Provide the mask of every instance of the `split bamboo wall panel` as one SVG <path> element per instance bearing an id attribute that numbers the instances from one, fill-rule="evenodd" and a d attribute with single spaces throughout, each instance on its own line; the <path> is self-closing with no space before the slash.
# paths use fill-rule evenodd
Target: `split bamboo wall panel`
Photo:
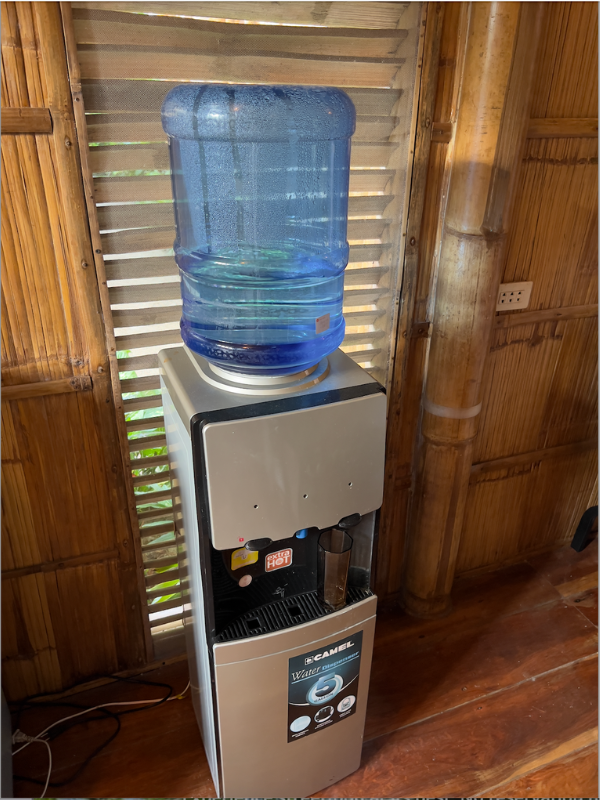
<path id="1" fill-rule="evenodd" d="M 1 337 L 2 373 L 2 686 L 9 699 L 62 689 L 89 678 L 139 666 L 147 659 L 132 527 L 128 514 L 103 322 L 83 194 L 59 6 L 54 3 L 6 2 L 2 4 L 2 304 Z M 25 113 L 6 114 L 7 119 L 20 118 L 20 133 L 5 133 L 5 108 Z M 50 132 L 34 133 L 29 118 L 51 119 Z"/>
<path id="2" fill-rule="evenodd" d="M 482 409 L 457 568 L 462 573 L 516 560 L 571 540 L 583 510 L 597 503 L 597 390 L 598 144 L 597 136 L 598 58 L 598 8 L 595 3 L 556 3 L 547 6 L 533 91 L 531 117 L 534 121 L 555 120 L 552 134 L 527 139 L 504 261 L 502 282 L 533 281 L 533 289 L 529 308 L 515 314 L 498 313 L 486 366 Z M 571 132 L 585 130 L 585 119 L 595 122 L 591 135 L 574 137 Z"/>
<path id="3" fill-rule="evenodd" d="M 596 3 L 546 3 L 537 61 L 526 146 L 518 178 L 502 272 L 502 282 L 534 281 L 530 305 L 524 311 L 497 314 L 485 370 L 483 398 L 457 566 L 457 574 L 495 568 L 569 541 L 584 510 L 597 502 L 597 104 L 598 80 Z M 395 410 L 388 437 L 388 478 L 380 533 L 389 555 L 382 574 L 380 590 L 392 598 L 401 590 L 404 539 L 407 535 L 415 466 L 421 453 L 418 433 L 432 316 L 440 233 L 449 173 L 452 166 L 452 138 L 461 69 L 459 57 L 465 34 L 466 4 L 443 4 L 443 23 L 432 112 L 426 186 L 416 189 L 426 194 L 416 246 L 415 290 L 400 337 L 405 336 L 403 372 L 397 357 L 391 394 Z M 410 216 L 416 199 L 411 195 Z"/>

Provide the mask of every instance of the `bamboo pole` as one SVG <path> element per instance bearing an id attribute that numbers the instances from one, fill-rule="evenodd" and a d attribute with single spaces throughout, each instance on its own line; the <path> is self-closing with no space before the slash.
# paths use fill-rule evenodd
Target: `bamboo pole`
<path id="1" fill-rule="evenodd" d="M 447 614 L 452 606 L 450 598 L 470 476 L 473 444 L 481 408 L 481 382 L 491 333 L 510 204 L 529 118 L 529 101 L 540 16 L 538 4 L 480 2 L 471 4 L 454 142 L 452 171 L 441 244 L 426 387 L 422 401 L 421 443 L 414 504 L 409 525 L 402 598 L 406 610 L 414 615 L 432 617 Z"/>

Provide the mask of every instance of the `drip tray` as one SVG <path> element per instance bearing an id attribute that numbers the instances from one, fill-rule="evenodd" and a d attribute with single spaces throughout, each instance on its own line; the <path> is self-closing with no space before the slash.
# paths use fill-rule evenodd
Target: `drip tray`
<path id="1" fill-rule="evenodd" d="M 317 598 L 317 590 L 288 597 L 264 605 L 245 613 L 224 629 L 215 639 L 215 643 L 224 643 L 278 631 L 318 619 L 334 612 L 328 611 L 322 607 Z M 351 605 L 373 596 L 373 592 L 369 589 L 349 587 L 347 594 L 347 605 Z"/>

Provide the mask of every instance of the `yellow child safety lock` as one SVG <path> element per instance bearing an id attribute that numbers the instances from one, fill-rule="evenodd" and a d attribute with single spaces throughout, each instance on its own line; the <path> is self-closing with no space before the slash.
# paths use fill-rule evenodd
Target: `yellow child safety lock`
<path id="1" fill-rule="evenodd" d="M 231 555 L 231 567 L 232 571 L 242 567 L 251 565 L 258 561 L 258 551 L 250 551 L 245 548 L 240 548 L 233 551 Z"/>

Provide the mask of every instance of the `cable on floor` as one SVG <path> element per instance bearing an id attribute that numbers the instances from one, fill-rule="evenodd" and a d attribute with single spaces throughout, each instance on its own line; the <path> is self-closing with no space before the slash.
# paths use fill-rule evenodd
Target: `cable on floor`
<path id="1" fill-rule="evenodd" d="M 36 700 L 42 695 L 37 695 L 23 700 L 20 704 L 17 716 L 17 728 L 13 736 L 13 744 L 24 742 L 17 750 L 13 751 L 13 756 L 34 742 L 43 742 L 48 749 L 49 761 L 47 777 L 45 782 L 37 779 L 14 774 L 15 779 L 31 782 L 40 785 L 44 785 L 44 790 L 40 797 L 44 797 L 48 787 L 60 788 L 74 781 L 95 757 L 116 738 L 121 728 L 120 717 L 126 714 L 153 708 L 166 702 L 184 698 L 190 686 L 190 681 L 181 693 L 173 696 L 173 688 L 168 684 L 145 681 L 138 678 L 123 678 L 116 676 L 110 676 L 116 681 L 134 682 L 154 687 L 162 687 L 168 689 L 168 694 L 162 698 L 131 701 L 118 701 L 105 703 L 90 707 L 84 707 L 75 703 Z M 54 739 L 78 724 L 111 718 L 116 721 L 117 727 L 103 743 L 93 751 L 68 779 L 60 782 L 50 782 L 52 767 L 52 755 L 48 739 Z M 57 706 L 80 708 L 80 711 L 57 720 L 35 736 L 24 734 L 18 727 L 23 712 L 36 707 L 55 707 Z M 139 706 L 143 708 L 132 708 L 119 712 L 108 711 L 109 706 Z M 100 710 L 101 714 L 91 719 L 81 719 L 85 714 Z M 71 723 L 65 726 L 65 722 Z M 57 726 L 63 726 L 56 730 Z"/>

